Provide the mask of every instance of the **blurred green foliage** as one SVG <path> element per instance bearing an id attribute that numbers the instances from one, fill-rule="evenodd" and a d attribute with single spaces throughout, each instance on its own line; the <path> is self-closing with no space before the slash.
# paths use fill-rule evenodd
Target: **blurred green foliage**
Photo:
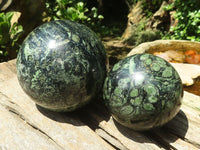
<path id="1" fill-rule="evenodd" d="M 100 14 L 99 13 L 98 9 L 94 6 L 91 5 L 96 3 L 90 3 L 90 5 L 88 8 L 88 1 L 86 0 L 45 0 L 45 3 L 47 11 L 44 13 L 44 17 L 43 21 L 47 22 L 53 20 L 62 19 L 66 19 L 70 20 L 84 24 L 89 27 L 93 30 L 100 36 L 102 37 L 107 36 L 120 36 L 119 33 L 121 34 L 121 28 L 118 28 L 119 25 L 116 25 L 116 23 L 112 23 L 112 27 L 104 25 L 102 22 L 104 18 L 104 16 Z"/>
<path id="2" fill-rule="evenodd" d="M 161 5 L 164 0 L 127 0 L 127 2 L 131 5 L 133 5 L 140 1 L 142 2 L 143 9 L 145 14 L 146 14 L 147 17 L 151 16 L 159 9 Z"/>
<path id="3" fill-rule="evenodd" d="M 165 7 L 165 10 L 170 11 L 175 11 L 175 13 L 174 18 L 178 21 L 176 22 L 178 23 L 171 27 L 169 33 L 167 30 L 166 32 L 162 34 L 163 39 L 173 39 L 184 40 L 199 41 L 200 43 L 200 1 L 198 0 L 190 0 L 192 1 L 186 0 L 174 0 L 169 5 Z M 145 12 L 147 18 L 151 16 L 157 11 L 164 0 L 128 0 L 129 2 L 130 3 L 134 5 L 135 4 L 140 1 L 142 2 L 144 12 Z M 165 0 L 167 1 L 169 0 Z"/>
<path id="4" fill-rule="evenodd" d="M 11 25 L 11 20 L 14 14 L 13 12 L 8 12 L 6 13 L 0 13 L 0 62 L 5 60 L 8 59 L 12 59 L 12 57 L 16 57 L 12 55 L 15 54 L 16 54 L 20 46 L 18 42 L 20 36 L 23 31 L 23 27 L 17 23 L 16 22 L 12 24 Z"/>
<path id="5" fill-rule="evenodd" d="M 126 40 L 124 42 L 130 45 L 138 45 L 145 42 L 148 42 L 160 39 L 162 38 L 161 35 L 162 35 L 160 31 L 157 30 L 153 31 L 155 30 L 151 30 L 147 29 L 147 30 L 141 28 L 141 27 L 143 23 L 139 24 L 137 28 L 133 34 Z"/>
<path id="6" fill-rule="evenodd" d="M 151 16 L 159 9 L 161 5 L 164 0 L 140 0 L 142 1 L 143 9 L 147 17 Z"/>
<path id="7" fill-rule="evenodd" d="M 45 4 L 46 4 L 47 11 L 46 14 L 46 18 L 43 20 L 46 21 L 61 19 L 66 19 L 81 23 L 85 24 L 91 27 L 91 26 L 98 25 L 104 18 L 102 15 L 98 14 L 98 11 L 96 7 L 92 7 L 90 10 L 87 6 L 87 1 L 85 0 L 46 0 Z"/>
<path id="8" fill-rule="evenodd" d="M 176 12 L 174 16 L 178 21 L 177 25 L 173 27 L 171 27 L 170 32 L 164 36 L 164 38 L 173 39 L 184 40 L 199 41 L 200 43 L 200 1 L 198 0 L 194 0 L 190 1 L 186 0 L 175 0 L 172 4 L 167 6 L 168 7 L 164 8 L 170 11 L 174 10 Z"/>
<path id="9" fill-rule="evenodd" d="M 102 37 L 107 36 L 120 37 L 123 31 L 123 29 L 126 25 L 122 22 L 118 21 L 109 23 L 110 24 L 105 25 L 105 20 L 103 15 L 99 14 L 98 5 L 97 1 L 88 3 L 90 2 L 86 0 L 44 0 L 46 7 L 46 9 L 43 15 L 44 17 L 43 21 L 46 22 L 53 20 L 62 19 L 66 19 L 81 23 L 86 25 L 95 31 L 98 35 Z M 194 0 L 190 1 L 186 0 L 175 0 L 170 4 L 165 7 L 165 11 L 174 11 L 175 13 L 174 17 L 177 21 L 177 24 L 170 28 L 170 32 L 163 33 L 155 31 L 146 31 L 145 24 L 143 23 L 139 24 L 137 32 L 132 36 L 130 41 L 126 41 L 128 42 L 132 41 L 132 44 L 137 44 L 162 37 L 164 39 L 176 39 L 183 40 L 200 41 L 200 0 Z M 15 57 L 20 45 L 19 39 L 23 31 L 23 27 L 17 23 L 10 23 L 14 13 L 10 12 L 4 13 L 3 11 L 0 15 L 0 62 L 5 61 L 11 59 Z M 137 2 L 141 1 L 143 9 L 145 13 L 147 18 L 151 17 L 160 7 L 164 0 L 125 0 L 128 6 L 134 6 Z"/>

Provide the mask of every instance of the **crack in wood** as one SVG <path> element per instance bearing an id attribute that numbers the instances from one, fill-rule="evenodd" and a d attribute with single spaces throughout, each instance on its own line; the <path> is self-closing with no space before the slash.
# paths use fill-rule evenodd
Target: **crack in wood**
<path id="1" fill-rule="evenodd" d="M 184 141 L 189 143 L 198 148 L 199 150 L 200 148 L 200 144 L 195 142 L 196 141 L 192 141 L 190 140 L 185 138 Z"/>
<path id="2" fill-rule="evenodd" d="M 52 141 L 54 142 L 52 143 L 55 143 L 60 149 L 65 150 L 62 146 L 61 146 L 52 138 L 50 137 L 52 136 L 50 136 L 45 132 L 39 128 L 35 125 L 31 123 L 21 114 L 16 110 L 11 107 L 7 106 L 6 105 L 6 109 L 10 112 L 16 115 L 28 125 L 31 127 L 35 130 L 39 131 L 41 134 L 45 136 Z"/>
<path id="3" fill-rule="evenodd" d="M 113 146 L 116 149 L 123 150 L 127 150 L 130 149 L 126 147 L 119 139 L 108 132 L 103 128 L 100 126 L 99 125 L 100 122 L 102 118 L 107 118 L 107 115 L 103 113 L 100 111 L 98 106 L 97 105 L 93 105 L 92 109 L 87 109 L 83 112 L 84 114 L 80 119 L 82 122 L 88 126 L 103 139 L 109 144 Z M 156 140 L 156 138 L 151 136 L 151 137 L 144 134 L 147 138 L 155 143 L 156 142 L 162 148 L 172 150 L 177 150 L 177 149 L 165 141 L 160 141 L 160 138 Z M 99 133 L 98 130 L 101 130 L 105 133 L 103 134 Z"/>
<path id="4" fill-rule="evenodd" d="M 153 131 L 147 131 L 143 133 L 145 134 L 144 135 L 155 142 L 163 148 L 165 149 L 172 150 L 178 150 L 176 148 L 169 143 L 167 142 L 163 139 L 162 138 L 162 137 L 157 134 L 152 132 Z"/>
<path id="5" fill-rule="evenodd" d="M 116 149 L 123 150 L 128 150 L 128 148 L 120 141 L 115 137 L 109 133 L 104 129 L 102 128 L 98 125 L 98 121 L 96 119 L 92 114 L 91 116 L 91 112 L 88 110 L 85 112 L 83 113 L 87 113 L 81 117 L 80 118 L 81 121 L 88 126 L 92 130 L 96 133 L 105 141 L 109 144 Z M 101 130 L 105 133 L 101 134 L 99 133 L 98 130 Z M 97 111 L 96 113 L 98 113 Z"/>
<path id="6" fill-rule="evenodd" d="M 106 142 L 116 149 L 119 150 L 128 150 L 128 148 L 126 148 L 126 146 L 121 143 L 118 139 L 111 135 L 106 131 L 102 128 L 99 127 L 92 123 L 89 123 L 89 124 L 84 121 L 85 124 L 98 135 Z M 99 134 L 96 130 L 97 130 L 99 129 L 103 130 L 105 134 L 103 135 Z M 109 137 L 110 139 L 109 141 L 105 136 Z M 113 144 L 113 143 L 114 142 L 117 143 L 119 144 L 117 145 Z M 112 141 L 111 143 L 111 139 L 113 141 L 113 142 Z"/>
<path id="7" fill-rule="evenodd" d="M 115 137 L 108 133 L 108 132 L 101 128 L 97 129 L 96 128 L 95 133 L 96 133 L 102 138 L 116 149 L 119 150 L 130 150 L 122 143 L 120 142 L 122 141 L 120 141 Z"/>
<path id="8" fill-rule="evenodd" d="M 199 150 L 200 148 L 200 144 L 194 141 L 191 141 L 191 140 L 181 136 L 180 135 L 175 133 L 175 132 L 172 131 L 167 129 L 166 127 L 165 130 L 166 130 L 170 133 L 176 136 L 184 141 L 189 143 L 193 145 L 193 146 L 198 148 Z"/>
<path id="9" fill-rule="evenodd" d="M 0 95 L 4 96 L 4 98 L 8 99 L 4 102 L 6 103 L 4 103 L 3 99 L 0 104 L 2 106 L 11 113 L 17 116 L 19 117 L 17 118 L 19 118 L 24 121 L 24 122 L 35 130 L 39 131 L 39 133 L 40 133 L 49 139 L 54 143 L 62 150 L 66 149 L 64 148 L 60 145 L 52 138 L 48 134 L 32 123 L 23 115 L 16 109 L 13 107 L 20 107 L 17 104 L 9 100 L 7 96 L 0 92 Z"/>

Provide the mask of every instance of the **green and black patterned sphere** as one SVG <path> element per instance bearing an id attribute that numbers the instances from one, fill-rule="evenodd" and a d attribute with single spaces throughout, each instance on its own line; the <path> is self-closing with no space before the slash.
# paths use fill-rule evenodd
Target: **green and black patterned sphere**
<path id="1" fill-rule="evenodd" d="M 106 73 L 106 53 L 103 45 L 95 33 L 86 26 L 73 22 L 65 20 L 58 20 L 56 21 L 48 22 L 38 27 L 30 33 L 24 41 L 17 57 L 17 74 L 19 82 L 24 91 L 39 105 L 48 109 L 56 111 L 71 111 L 84 105 L 99 94 L 101 92 Z"/>
<path id="2" fill-rule="evenodd" d="M 105 81 L 104 86 L 104 92 L 103 96 L 105 101 L 106 106 L 107 106 L 115 120 L 116 120 L 121 124 L 135 130 L 147 130 L 152 128 L 161 126 L 166 123 L 174 117 L 178 112 L 180 108 L 183 95 L 183 89 L 181 80 L 177 72 L 171 65 L 171 64 L 159 57 L 149 54 L 138 54 L 131 56 L 124 59 L 115 64 L 112 69 L 109 73 Z"/>

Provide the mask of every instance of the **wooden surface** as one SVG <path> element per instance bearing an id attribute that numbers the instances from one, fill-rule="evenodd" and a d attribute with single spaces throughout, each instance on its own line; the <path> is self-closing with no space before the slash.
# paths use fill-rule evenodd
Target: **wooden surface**
<path id="1" fill-rule="evenodd" d="M 130 129 L 124 127 L 115 122 L 107 111 L 102 103 L 98 100 L 77 111 L 69 113 L 57 113 L 46 110 L 36 105 L 23 91 L 19 85 L 16 75 L 15 60 L 3 63 L 0 63 L 0 150 L 77 150 L 111 150 L 115 149 L 126 150 L 157 150 L 162 149 L 195 150 L 200 149 L 200 97 L 186 92 L 184 94 L 183 104 L 179 113 L 173 120 L 161 128 L 143 132 L 136 132 Z"/>

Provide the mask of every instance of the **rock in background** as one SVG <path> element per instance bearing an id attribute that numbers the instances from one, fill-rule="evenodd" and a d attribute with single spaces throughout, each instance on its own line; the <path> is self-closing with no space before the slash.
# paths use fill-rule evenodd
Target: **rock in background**
<path id="1" fill-rule="evenodd" d="M 169 12 L 164 9 L 164 7 L 165 7 L 170 4 L 165 1 L 164 0 L 158 11 L 156 11 L 156 12 L 153 16 L 151 20 L 149 25 L 150 27 L 150 28 L 162 31 L 169 31 L 170 23 L 170 16 Z"/>
<path id="2" fill-rule="evenodd" d="M 169 4 L 173 2 L 169 1 L 163 1 L 160 7 L 154 14 L 149 17 L 149 16 L 145 14 L 145 12 L 143 8 L 143 1 L 140 1 L 133 5 L 131 10 L 129 14 L 128 15 L 128 19 L 127 26 L 122 36 L 124 42 L 130 45 L 136 45 L 140 44 L 144 42 L 153 41 L 161 38 L 161 34 L 165 32 L 169 32 L 170 28 L 170 26 L 176 26 L 174 25 L 178 23 L 177 22 L 172 15 L 176 12 L 170 12 L 165 9 L 164 8 Z"/>

